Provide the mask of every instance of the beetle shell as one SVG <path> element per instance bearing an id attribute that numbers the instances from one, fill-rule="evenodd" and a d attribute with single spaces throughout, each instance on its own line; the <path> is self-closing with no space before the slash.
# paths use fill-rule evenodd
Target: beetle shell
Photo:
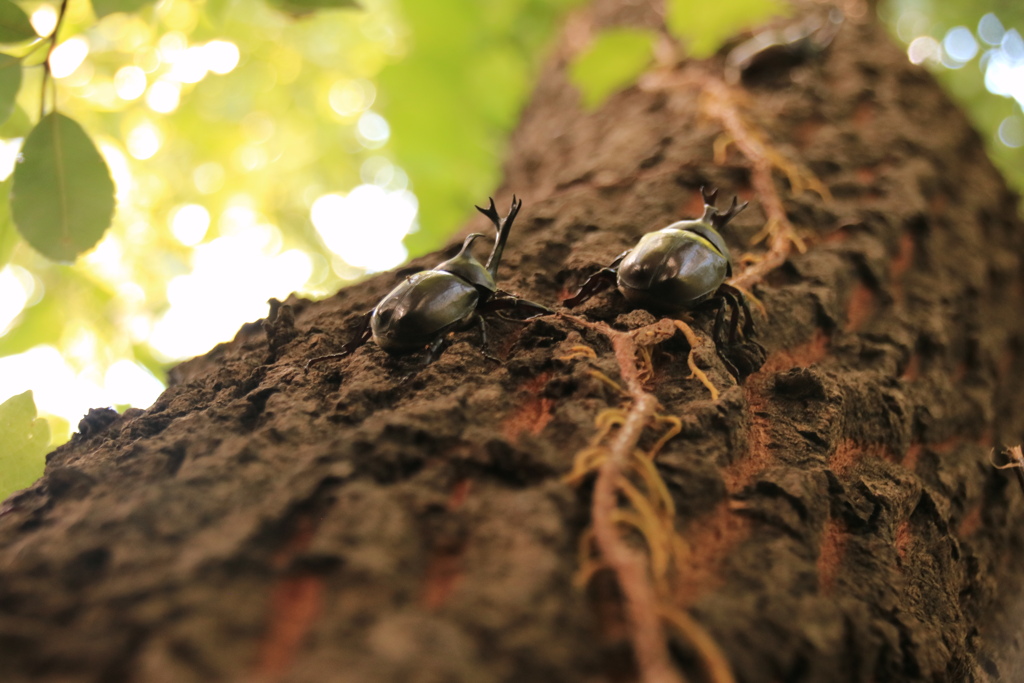
<path id="1" fill-rule="evenodd" d="M 474 314 L 480 295 L 478 289 L 460 277 L 451 273 L 437 270 L 431 270 L 414 274 L 408 277 L 388 294 L 373 311 L 371 321 L 373 340 L 388 353 L 405 353 L 420 350 L 446 331 L 466 323 Z"/>
<path id="2" fill-rule="evenodd" d="M 492 293 L 497 290 L 496 283 L 487 269 L 465 249 L 457 255 L 437 266 L 434 270 L 443 271 L 455 275 L 478 288 Z"/>
<path id="3" fill-rule="evenodd" d="M 727 277 L 732 275 L 731 268 L 732 260 L 730 252 L 722 235 L 710 224 L 701 220 L 687 220 L 675 222 L 662 230 L 673 230 L 684 231 L 696 233 L 711 243 L 718 252 L 724 256 L 729 264 L 729 270 L 727 273 Z"/>
<path id="4" fill-rule="evenodd" d="M 634 305 L 658 311 L 677 311 L 689 309 L 713 296 L 732 269 L 727 252 L 723 253 L 716 244 L 703 234 L 706 230 L 696 231 L 691 226 L 679 230 L 678 224 L 644 235 L 618 267 L 617 286 L 628 301 Z M 714 234 L 720 243 L 722 239 L 712 227 L 696 222 L 681 222 L 685 224 L 696 223 Z"/>

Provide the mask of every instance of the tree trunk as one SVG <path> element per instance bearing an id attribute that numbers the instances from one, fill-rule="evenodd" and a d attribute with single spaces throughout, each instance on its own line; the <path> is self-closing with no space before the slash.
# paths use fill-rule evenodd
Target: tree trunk
<path id="1" fill-rule="evenodd" d="M 927 73 L 911 65 L 876 24 L 851 15 L 827 50 L 734 86 L 721 79 L 722 58 L 658 68 L 590 114 L 566 78 L 567 59 L 597 30 L 614 25 L 661 27 L 658 12 L 642 4 L 602 1 L 570 22 L 512 141 L 499 208 L 515 193 L 524 199 L 500 273 L 500 287 L 539 302 L 556 302 L 648 231 L 700 213 L 700 186 L 720 188 L 719 204 L 737 194 L 751 205 L 724 231 L 735 256 L 751 251 L 735 279 L 755 296 L 756 337 L 714 349 L 712 311 L 696 310 L 689 339 L 670 319 L 632 310 L 617 292 L 601 294 L 572 313 L 520 323 L 490 319 L 492 361 L 482 353 L 476 330 L 461 331 L 438 361 L 422 369 L 423 356 L 391 358 L 370 342 L 349 357 L 304 369 L 308 359 L 340 349 L 354 322 L 409 271 L 382 274 L 317 304 L 293 299 L 231 342 L 176 368 L 172 387 L 147 411 L 93 411 L 70 442 L 49 456 L 44 478 L 0 507 L 0 680 L 16 682 L 382 681 L 913 681 L 1024 680 L 1021 572 L 1024 550 L 1024 497 L 1012 478 L 991 466 L 992 451 L 1024 437 L 1021 274 L 1024 234 L 1015 198 L 987 159 L 980 139 Z M 747 244 L 768 223 L 769 246 Z"/>

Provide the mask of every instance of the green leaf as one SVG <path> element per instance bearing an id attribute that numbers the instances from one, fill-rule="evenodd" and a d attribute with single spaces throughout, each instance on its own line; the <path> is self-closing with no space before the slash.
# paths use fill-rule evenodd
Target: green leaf
<path id="1" fill-rule="evenodd" d="M 588 48 L 574 60 L 569 69 L 570 80 L 582 92 L 585 108 L 593 110 L 613 93 L 635 83 L 638 77 L 646 70 L 652 59 L 652 50 L 656 36 L 653 32 L 639 29 L 612 29 L 600 33 Z"/>
<path id="2" fill-rule="evenodd" d="M 23 67 L 27 68 L 41 65 L 47 61 L 49 55 L 51 44 L 50 39 L 40 39 L 28 44 L 20 49 L 10 51 L 21 59 Z"/>
<path id="3" fill-rule="evenodd" d="M 0 124 L 0 138 L 10 139 L 13 138 L 24 137 L 33 129 L 33 124 L 26 111 L 20 106 L 15 105 L 13 112 L 9 118 L 2 124 Z"/>
<path id="4" fill-rule="evenodd" d="M 294 16 L 303 16 L 319 10 L 348 8 L 355 9 L 363 9 L 355 0 L 269 0 L 269 4 L 284 12 L 286 12 Z"/>
<path id="5" fill-rule="evenodd" d="M 95 245 L 110 225 L 114 208 L 114 187 L 108 167 L 85 131 L 73 120 L 55 112 L 43 117 L 27 138 L 22 149 L 20 162 L 14 170 L 11 209 L 14 221 L 23 237 L 36 249 L 52 260 L 69 262 Z"/>
<path id="6" fill-rule="evenodd" d="M 92 5 L 95 14 L 98 20 L 110 14 L 118 12 L 136 12 L 146 6 L 151 4 L 155 4 L 156 0 L 93 0 Z"/>
<path id="7" fill-rule="evenodd" d="M 42 475 L 45 467 L 45 456 L 49 449 L 50 441 L 50 430 L 46 420 L 37 418 L 36 409 L 31 390 L 11 398 L 0 405 L 0 501 L 13 492 L 29 486 Z"/>
<path id="8" fill-rule="evenodd" d="M 0 271 L 8 263 L 12 254 L 14 247 L 18 241 L 18 235 L 10 216 L 10 211 L 8 198 L 10 185 L 10 179 L 0 182 Z"/>
<path id="9" fill-rule="evenodd" d="M 701 59 L 711 56 L 730 38 L 744 29 L 762 24 L 774 16 L 787 15 L 789 6 L 780 0 L 732 0 L 710 4 L 693 0 L 668 0 L 666 23 L 670 32 L 686 44 L 691 57 Z"/>
<path id="10" fill-rule="evenodd" d="M 22 71 L 19 59 L 5 54 L 0 54 L 0 124 L 6 122 L 13 112 L 15 105 L 15 99 L 19 91 L 22 79 Z"/>
<path id="11" fill-rule="evenodd" d="M 26 13 L 19 7 L 8 0 L 0 0 L 0 43 L 14 43 L 38 37 L 32 26 Z"/>

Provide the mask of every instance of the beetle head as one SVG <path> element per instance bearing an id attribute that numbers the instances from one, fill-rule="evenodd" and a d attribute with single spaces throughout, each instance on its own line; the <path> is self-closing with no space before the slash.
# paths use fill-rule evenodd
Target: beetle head
<path id="1" fill-rule="evenodd" d="M 467 236 L 461 249 L 457 255 L 434 268 L 434 270 L 444 271 L 455 275 L 476 287 L 491 292 L 496 291 L 496 284 L 487 269 L 469 252 L 474 239 L 485 236 L 480 233 L 474 233 Z"/>
<path id="2" fill-rule="evenodd" d="M 724 212 L 720 212 L 715 206 L 715 202 L 717 198 L 718 190 L 708 190 L 702 186 L 701 191 L 705 206 L 704 214 L 699 221 L 708 224 L 719 230 L 727 224 L 730 220 L 747 207 L 748 203 L 739 204 L 735 195 L 729 209 Z"/>

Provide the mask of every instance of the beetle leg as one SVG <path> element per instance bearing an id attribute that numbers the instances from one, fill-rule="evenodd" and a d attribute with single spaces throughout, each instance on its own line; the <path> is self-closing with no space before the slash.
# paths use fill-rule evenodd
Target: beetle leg
<path id="1" fill-rule="evenodd" d="M 754 325 L 752 312 L 742 291 L 724 282 L 719 289 L 730 293 L 742 309 L 744 314 L 743 333 L 743 337 L 751 337 L 754 333 Z"/>
<path id="2" fill-rule="evenodd" d="M 598 271 L 591 275 L 584 283 L 576 294 L 562 302 L 567 308 L 573 308 L 583 303 L 610 286 L 616 283 L 618 267 L 631 250 L 626 250 L 618 255 L 609 266 Z"/>
<path id="3" fill-rule="evenodd" d="M 330 360 L 341 358 L 349 355 L 369 340 L 372 335 L 370 327 L 370 323 L 373 311 L 371 310 L 360 317 L 357 323 L 356 332 L 352 339 L 343 346 L 341 352 L 316 357 L 307 361 L 305 368 L 307 369 L 316 364 Z"/>
<path id="4" fill-rule="evenodd" d="M 732 345 L 736 343 L 739 326 L 739 318 L 741 311 L 741 307 L 732 291 L 720 287 L 714 298 L 722 304 L 717 316 L 714 332 L 715 344 L 723 344 L 726 340 L 722 334 L 721 323 L 724 318 L 725 311 L 729 308 L 730 314 L 728 337 L 728 344 Z"/>
<path id="5" fill-rule="evenodd" d="M 732 309 L 732 312 L 729 325 L 729 341 L 730 345 L 735 344 L 739 327 L 739 319 L 741 311 L 741 308 L 738 302 L 730 294 L 730 305 Z"/>
<path id="6" fill-rule="evenodd" d="M 716 345 L 720 344 L 722 339 L 722 326 L 724 322 L 727 306 L 725 296 L 714 297 L 717 304 L 714 327 L 713 326 L 712 338 Z"/>
<path id="7" fill-rule="evenodd" d="M 617 271 L 611 268 L 603 268 L 590 276 L 584 283 L 576 294 L 562 302 L 567 308 L 573 308 L 583 303 L 602 291 L 615 284 L 617 276 Z"/>
<path id="8" fill-rule="evenodd" d="M 517 297 L 501 290 L 497 290 L 492 298 L 478 306 L 477 312 L 494 312 L 503 319 L 515 322 L 524 322 L 533 318 L 554 313 L 551 309 L 537 303 Z M 527 318 L 521 319 L 512 318 L 501 315 L 499 311 L 507 309 L 519 310 L 524 308 L 532 312 Z"/>
<path id="9" fill-rule="evenodd" d="M 437 360 L 444 351 L 448 344 L 449 340 L 449 336 L 446 332 L 430 343 L 424 367 L 428 366 Z"/>
<path id="10" fill-rule="evenodd" d="M 481 347 L 484 357 L 500 364 L 501 360 L 490 353 L 489 348 L 486 323 L 483 316 L 477 316 L 481 335 Z"/>

